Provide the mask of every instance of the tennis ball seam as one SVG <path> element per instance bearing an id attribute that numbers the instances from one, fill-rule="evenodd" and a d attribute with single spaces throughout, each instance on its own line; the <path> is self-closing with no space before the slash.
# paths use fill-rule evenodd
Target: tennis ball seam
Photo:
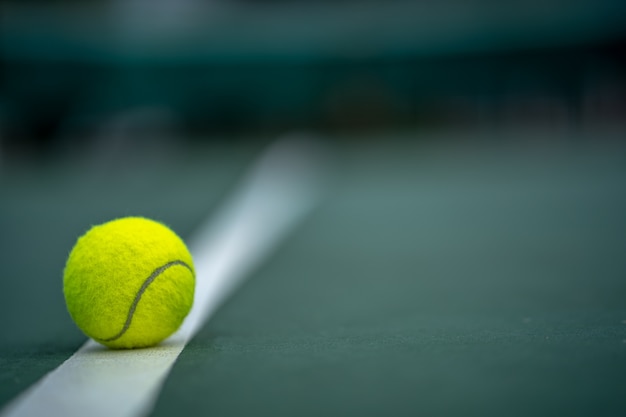
<path id="1" fill-rule="evenodd" d="M 181 260 L 174 260 L 159 267 L 154 270 L 143 283 L 132 302 L 123 328 L 115 335 L 109 338 L 103 339 L 98 338 L 97 340 L 104 342 L 111 342 L 116 340 L 123 336 L 130 327 L 136 308 L 144 293 L 152 282 L 165 271 L 171 267 L 178 265 L 185 267 L 194 275 L 193 269 L 188 264 Z"/>

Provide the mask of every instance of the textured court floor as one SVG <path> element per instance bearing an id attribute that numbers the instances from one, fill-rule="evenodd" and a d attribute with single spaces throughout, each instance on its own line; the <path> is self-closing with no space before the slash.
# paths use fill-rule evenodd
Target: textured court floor
<path id="1" fill-rule="evenodd" d="M 336 139 L 333 178 L 325 200 L 255 272 L 185 348 L 165 383 L 152 415 L 301 415 L 455 415 L 618 416 L 626 409 L 626 146 L 614 134 L 494 133 L 477 135 L 412 133 Z M 85 341 L 65 311 L 61 288 L 62 267 L 74 240 L 88 225 L 122 215 L 139 214 L 163 220 L 185 237 L 192 235 L 195 227 L 215 210 L 262 148 L 259 143 L 243 147 L 217 146 L 142 159 L 111 170 L 110 161 L 91 161 L 48 166 L 5 165 L 0 172 L 0 262 L 3 266 L 0 290 L 0 407 L 67 358 Z"/>

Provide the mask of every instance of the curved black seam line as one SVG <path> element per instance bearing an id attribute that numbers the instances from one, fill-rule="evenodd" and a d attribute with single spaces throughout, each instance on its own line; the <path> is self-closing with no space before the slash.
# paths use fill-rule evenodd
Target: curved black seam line
<path id="1" fill-rule="evenodd" d="M 125 324 L 119 333 L 112 337 L 105 339 L 98 339 L 104 342 L 111 342 L 121 337 L 129 328 L 134 314 L 138 304 L 143 294 L 151 283 L 161 274 L 170 267 L 180 265 L 185 267 L 193 273 L 192 267 L 180 260 L 174 260 L 176 261 L 169 262 L 154 270 L 151 274 L 144 282 L 135 297 L 130 307 Z"/>

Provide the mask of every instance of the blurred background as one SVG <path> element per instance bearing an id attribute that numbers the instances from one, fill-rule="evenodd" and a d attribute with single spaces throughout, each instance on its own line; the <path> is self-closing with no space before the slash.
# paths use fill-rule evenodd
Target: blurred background
<path id="1" fill-rule="evenodd" d="M 113 149 L 156 147 L 170 141 L 180 142 L 268 137 L 292 129 L 311 129 L 324 132 L 358 132 L 391 129 L 464 129 L 535 128 L 555 130 L 610 129 L 624 125 L 626 118 L 626 6 L 622 0 L 537 0 L 502 2 L 487 0 L 288 1 L 282 0 L 116 0 L 101 1 L 43 0 L 3 1 L 0 28 L 0 152 L 5 163 L 16 158 L 46 157 L 78 151 L 109 152 Z"/>
<path id="2" fill-rule="evenodd" d="M 411 411 L 423 401 L 435 403 L 422 414 L 444 415 L 438 407 L 455 393 L 483 393 L 487 405 L 500 391 L 504 411 L 539 416 L 532 404 L 556 404 L 553 414 L 599 415 L 596 403 L 618 415 L 623 408 L 626 244 L 626 4 L 625 0 L 317 0 L 0 0 L 0 329 L 0 407 L 71 355 L 85 340 L 66 312 L 61 283 L 65 260 L 77 237 L 91 225 L 125 215 L 141 215 L 163 221 L 186 239 L 218 208 L 268 143 L 288 132 L 309 131 L 326 138 L 337 157 L 328 199 L 278 255 L 198 337 L 199 358 L 210 349 L 240 345 L 294 347 L 294 356 L 324 362 L 317 349 L 330 352 L 329 371 L 319 379 L 337 404 L 351 400 L 362 416 L 368 403 L 403 404 Z M 215 372 L 196 373 L 197 360 L 188 374 L 216 378 L 212 388 L 241 384 L 241 361 L 235 359 L 231 379 Z M 212 396 L 199 393 L 196 399 L 246 404 L 236 390 Z M 317 398 L 287 415 L 325 415 Z M 243 391 L 264 401 L 268 379 L 258 378 L 259 385 Z M 195 380 L 185 373 L 173 386 L 188 390 Z M 483 338 L 494 345 L 491 350 L 464 348 Z M 480 401 L 455 402 L 463 416 Z M 571 386 L 566 401 L 548 389 Z M 284 378 L 284 392 L 307 385 Z M 379 379 L 394 389 L 380 390 L 369 374 Z M 520 385 L 510 384 L 512 374 L 526 374 Z M 426 389 L 421 397 L 406 389 L 414 385 Z M 270 374 L 263 358 L 254 363 Z"/>

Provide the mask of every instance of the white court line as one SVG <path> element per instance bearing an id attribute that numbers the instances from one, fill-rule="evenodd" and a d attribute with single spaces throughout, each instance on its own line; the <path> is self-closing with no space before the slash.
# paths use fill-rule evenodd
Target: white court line
<path id="1" fill-rule="evenodd" d="M 317 144 L 303 137 L 292 137 L 278 142 L 263 155 L 241 187 L 216 216 L 201 227 L 189 244 L 196 268 L 196 294 L 192 310 L 179 330 L 166 341 L 154 348 L 131 350 L 110 350 L 89 339 L 74 355 L 27 390 L 0 413 L 1 417 L 35 416 L 66 417 L 84 416 L 97 417 L 130 417 L 145 416 L 152 410 L 163 382 L 183 348 L 210 316 L 255 266 L 259 264 L 304 217 L 315 205 L 320 196 L 324 168 L 323 159 Z"/>

